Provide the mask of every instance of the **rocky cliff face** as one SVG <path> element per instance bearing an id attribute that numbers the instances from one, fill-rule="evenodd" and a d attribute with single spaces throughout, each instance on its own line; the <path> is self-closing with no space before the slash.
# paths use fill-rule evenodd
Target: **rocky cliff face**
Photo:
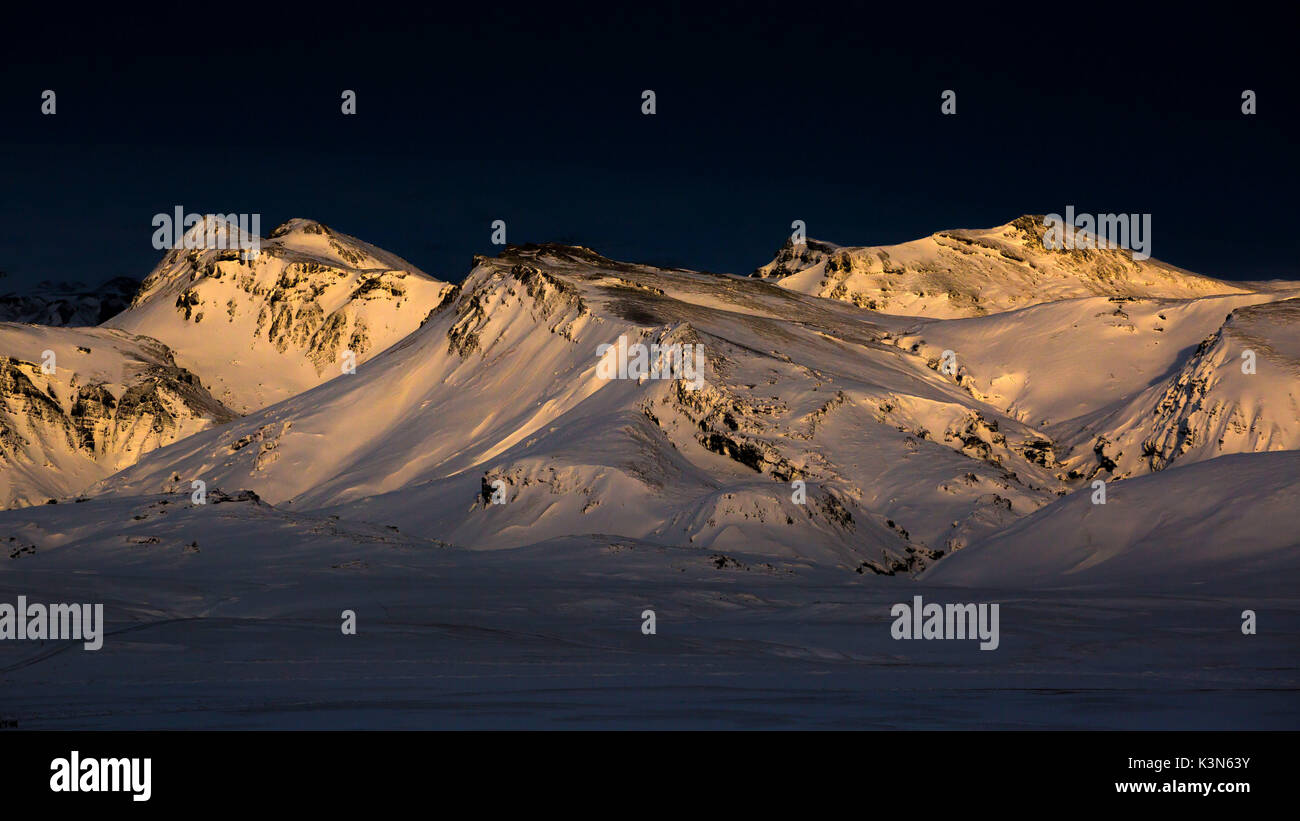
<path id="1" fill-rule="evenodd" d="M 0 457 L 0 505 L 11 507 L 40 503 L 73 495 L 93 482 L 135 462 L 141 455 L 238 415 L 213 398 L 196 375 L 176 364 L 170 351 L 160 342 L 106 329 L 58 329 L 0 323 Z"/>
<path id="2" fill-rule="evenodd" d="M 359 365 L 415 329 L 453 286 L 430 277 L 400 258 L 310 220 L 293 220 L 274 230 L 254 256 L 231 241 L 206 243 L 237 247 L 179 247 L 170 251 L 144 282 L 128 310 L 108 322 L 109 326 L 162 340 L 174 351 L 179 363 L 202 375 L 222 402 L 244 413 L 299 393 Z M 193 227 L 189 233 L 224 239 L 238 229 L 209 221 Z"/>

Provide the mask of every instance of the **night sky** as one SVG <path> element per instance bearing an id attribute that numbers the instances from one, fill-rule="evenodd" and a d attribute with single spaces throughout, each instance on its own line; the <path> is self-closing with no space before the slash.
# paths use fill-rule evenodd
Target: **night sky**
<path id="1" fill-rule="evenodd" d="M 476 253 L 492 253 L 490 222 L 505 219 L 511 243 L 554 241 L 584 244 L 614 258 L 744 274 L 768 261 L 800 218 L 812 237 L 850 245 L 897 243 L 944 229 L 990 227 L 1030 212 L 1152 213 L 1153 256 L 1201 273 L 1232 279 L 1298 278 L 1294 195 L 1298 186 L 1295 22 L 1237 4 L 1217 18 L 1189 6 L 1164 18 L 1131 9 L 992 4 L 970 13 L 913 3 L 913 15 L 801 3 L 639 7 L 626 11 L 571 5 L 404 9 L 344 17 L 327 5 L 264 10 L 249 4 L 181 4 L 101 19 L 45 9 L 6 11 L 5 51 L 0 57 L 0 250 L 1 290 L 22 290 L 44 279 L 98 282 L 117 275 L 144 277 L 162 255 L 151 246 L 153 215 L 183 205 L 188 212 L 261 213 L 263 234 L 290 217 L 310 217 L 403 256 L 436 277 L 459 281 Z M 358 92 L 358 115 L 340 114 L 342 89 Z M 957 116 L 940 115 L 942 90 L 957 91 Z M 1258 93 L 1258 115 L 1241 115 L 1241 91 Z M 41 116 L 40 94 L 57 91 L 57 115 Z M 658 114 L 641 115 L 642 89 L 656 91 Z"/>

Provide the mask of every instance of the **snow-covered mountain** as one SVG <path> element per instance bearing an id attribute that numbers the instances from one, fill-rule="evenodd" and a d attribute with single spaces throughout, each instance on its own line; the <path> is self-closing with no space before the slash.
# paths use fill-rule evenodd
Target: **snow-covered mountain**
<path id="1" fill-rule="evenodd" d="M 1182 298 L 1249 292 L 1244 287 L 1187 272 L 1154 259 L 1140 260 L 1124 249 L 1048 249 L 1042 241 L 1047 228 L 1042 216 L 1027 215 L 992 229 L 943 231 L 924 238 L 892 246 L 846 247 L 811 239 L 797 245 L 789 239 L 771 262 L 757 269 L 751 276 L 775 280 L 783 289 L 850 302 L 865 308 L 886 313 L 942 318 L 981 316 L 1051 301 L 1091 296 Z"/>
<path id="2" fill-rule="evenodd" d="M 139 288 L 126 311 L 120 312 L 109 301 L 82 299 L 71 313 L 59 310 L 60 302 L 43 302 L 42 310 L 26 317 L 60 322 L 88 320 L 91 308 L 116 314 L 100 329 L 4 325 L 0 340 L 5 373 L 0 393 L 4 470 L 0 472 L 0 506 L 19 506 L 75 495 L 88 485 L 134 463 L 143 453 L 277 400 L 292 396 L 342 372 L 348 350 L 359 364 L 416 328 L 452 289 L 391 254 L 308 220 L 291 220 L 262 242 L 254 259 L 239 250 L 239 227 L 210 216 L 187 233 L 217 247 L 171 250 Z M 47 351 L 55 353 L 57 366 L 51 375 L 41 369 Z M 134 281 L 122 280 L 113 287 L 135 292 Z"/>
<path id="3" fill-rule="evenodd" d="M 233 418 L 235 414 L 212 397 L 195 374 L 177 365 L 170 351 L 158 341 L 104 328 L 54 328 L 0 322 L 0 507 L 24 506 L 66 497 L 136 461 L 142 454 Z"/>
<path id="4" fill-rule="evenodd" d="M 594 532 L 653 544 L 822 562 L 862 573 L 915 573 L 1102 478 L 1112 480 L 1229 454 L 1298 448 L 1294 282 L 1243 289 L 1114 251 L 1048 252 L 1034 234 L 1042 225 L 1029 217 L 988 232 L 945 232 L 891 251 L 847 249 L 888 265 L 877 273 L 848 266 L 873 282 L 955 280 L 979 300 L 890 304 L 897 310 L 979 314 L 949 319 L 892 314 L 801 292 L 802 273 L 772 278 L 714 275 L 614 261 L 585 248 L 556 245 L 513 247 L 494 258 L 481 257 L 460 287 L 438 282 L 387 253 L 310 221 L 295 220 L 274 231 L 255 260 L 219 249 L 172 251 L 145 282 L 131 307 L 108 325 L 161 339 L 199 384 L 212 386 L 214 409 L 146 456 L 142 447 L 102 448 L 101 462 L 120 470 L 85 491 L 85 470 L 51 496 L 79 492 L 122 498 L 186 490 L 194 478 L 228 490 L 250 490 L 277 507 L 382 523 L 464 547 L 495 550 Z M 703 352 L 700 380 L 607 377 L 618 341 L 635 346 L 697 345 Z M 1247 344 L 1258 356 L 1254 374 L 1233 373 Z M 358 353 L 356 373 L 339 373 L 336 360 L 345 349 Z M 840 272 L 835 250 L 815 263 Z"/>
<path id="5" fill-rule="evenodd" d="M 1291 354 L 1276 328 L 1288 324 L 1288 303 L 1262 304 L 1281 295 L 1250 292 L 1194 298 L 1084 297 L 966 320 L 920 320 L 874 313 L 755 280 L 616 262 L 579 247 L 528 246 L 479 260 L 465 282 L 418 331 L 348 376 L 160 452 L 105 482 L 101 489 L 121 496 L 175 491 L 198 477 L 224 488 L 249 488 L 273 504 L 383 522 L 476 549 L 510 547 L 581 533 L 605 533 L 657 543 L 814 559 L 865 572 L 914 572 L 1081 487 L 1098 474 L 1111 450 L 1094 448 L 1103 429 L 1116 442 L 1159 440 L 1181 426 L 1148 409 L 1202 359 L 1189 353 L 1228 313 L 1277 315 L 1274 322 L 1251 321 L 1261 349 L 1280 361 Z M 703 345 L 707 365 L 700 391 L 681 381 L 601 378 L 599 349 L 622 337 L 633 343 Z M 1286 368 L 1262 364 L 1256 382 L 1279 418 L 1264 439 L 1232 438 L 1200 458 L 1287 443 L 1298 419 Z M 959 350 L 957 375 L 945 375 L 937 360 L 943 349 Z M 794 480 L 806 482 L 807 504 L 794 501 Z M 1111 419 L 1130 404 L 1140 411 Z M 1103 478 L 1130 475 L 1117 467 Z"/>
<path id="6" fill-rule="evenodd" d="M 359 364 L 413 331 L 453 286 L 432 278 L 401 258 L 313 221 L 298 219 L 283 224 L 262 241 L 255 259 L 238 248 L 239 227 L 209 215 L 185 235 L 217 238 L 225 248 L 201 247 L 191 249 L 179 242 L 145 280 L 128 309 L 108 322 L 107 326 L 160 340 L 173 350 L 179 363 L 199 374 L 220 401 L 239 412 L 247 412 L 287 398 L 343 373 L 348 351 Z"/>
<path id="7" fill-rule="evenodd" d="M 44 282 L 27 292 L 0 294 L 0 321 L 25 323 L 49 326 L 62 326 L 77 327 L 98 325 L 124 310 L 130 303 L 140 284 L 139 280 L 126 277 L 116 277 L 95 288 L 89 288 L 77 283 L 62 283 Z"/>
<path id="8" fill-rule="evenodd" d="M 985 317 L 900 323 L 894 343 L 919 354 L 937 368 L 948 352 L 957 366 L 956 378 L 972 397 L 1040 430 L 1051 446 L 1063 478 L 1124 478 L 1164 468 L 1176 460 L 1191 462 L 1234 453 L 1300 448 L 1300 348 L 1295 337 L 1298 304 L 1289 285 L 1275 292 L 1181 300 L 1099 297 L 1061 301 Z"/>
<path id="9" fill-rule="evenodd" d="M 757 281 L 620 263 L 579 248 L 542 246 L 513 249 L 494 259 L 481 258 L 457 294 L 418 331 L 350 375 L 161 453 L 105 483 L 117 493 L 154 493 L 200 477 L 222 487 L 251 488 L 270 502 L 307 510 L 347 506 L 349 514 L 441 534 L 439 538 L 473 547 L 506 547 L 573 533 L 602 532 L 715 549 L 743 547 L 781 556 L 816 556 L 854 568 L 893 571 L 915 569 L 946 550 L 1052 500 L 1064 487 L 1040 451 L 1040 433 L 986 406 L 977 405 L 961 387 L 927 367 L 923 359 L 884 340 L 882 330 L 854 306 L 795 294 Z M 703 344 L 707 366 L 700 391 L 677 380 L 602 380 L 598 348 L 624 337 L 634 344 Z M 807 482 L 807 505 L 793 502 L 795 479 Z M 508 502 L 490 504 L 495 481 L 503 482 Z"/>

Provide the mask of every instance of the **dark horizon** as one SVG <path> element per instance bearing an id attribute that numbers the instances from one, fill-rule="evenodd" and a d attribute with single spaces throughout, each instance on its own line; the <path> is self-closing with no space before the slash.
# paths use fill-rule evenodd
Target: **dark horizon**
<path id="1" fill-rule="evenodd" d="M 311 218 L 404 257 L 436 278 L 459 282 L 475 254 L 495 254 L 490 223 L 505 219 L 510 243 L 555 242 L 586 245 L 611 258 L 742 275 L 769 261 L 799 218 L 811 237 L 845 245 L 893 245 L 951 228 L 990 228 L 1029 212 L 1152 213 L 1153 257 L 1199 274 L 1231 280 L 1294 279 L 1300 242 L 1292 226 L 1297 110 L 1285 40 L 1289 29 L 1253 14 L 1171 22 L 1141 11 L 1092 20 L 1034 18 L 987 25 L 975 13 L 919 16 L 756 4 L 714 4 L 708 12 L 673 6 L 625 11 L 584 7 L 415 10 L 343 21 L 297 10 L 273 10 L 254 18 L 116 14 L 92 31 L 66 31 L 32 11 L 16 12 L 0 93 L 6 126 L 0 149 L 5 180 L 0 239 L 0 290 L 25 290 L 44 280 L 98 283 L 116 276 L 144 277 L 162 257 L 151 245 L 153 214 L 173 211 L 261 214 L 263 234 L 292 217 Z M 1258 114 L 1242 115 L 1240 94 L 1247 87 L 1257 93 Z M 357 115 L 340 114 L 342 89 L 357 91 Z M 57 91 L 57 115 L 40 114 L 41 91 Z M 944 89 L 957 91 L 957 115 L 939 114 Z M 642 89 L 656 90 L 657 114 L 640 114 Z"/>

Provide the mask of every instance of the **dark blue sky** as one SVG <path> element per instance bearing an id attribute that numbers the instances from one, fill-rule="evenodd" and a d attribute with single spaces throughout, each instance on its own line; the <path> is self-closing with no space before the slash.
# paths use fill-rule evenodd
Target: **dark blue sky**
<path id="1" fill-rule="evenodd" d="M 1236 4 L 1219 19 L 1185 9 L 1165 15 L 1072 6 L 1061 15 L 1035 7 L 999 6 L 966 13 L 917 4 L 915 15 L 810 3 L 647 6 L 621 11 L 583 6 L 493 3 L 490 9 L 411 9 L 334 14 L 327 5 L 251 11 L 249 6 L 175 5 L 156 12 L 115 12 L 106 19 L 10 11 L 0 87 L 0 263 L 5 291 L 51 278 L 96 282 L 117 275 L 144 276 L 161 256 L 151 245 L 153 214 L 173 211 L 261 213 L 264 233 L 290 217 L 310 217 L 400 254 L 434 275 L 458 281 L 475 253 L 492 253 L 490 222 L 505 219 L 511 242 L 561 241 L 585 244 L 614 257 L 744 274 L 768 260 L 798 218 L 811 235 L 843 244 L 897 243 L 946 228 L 992 226 L 1027 212 L 1152 213 L 1154 257 L 1226 279 L 1298 278 L 1294 199 L 1297 183 L 1294 21 Z M 1259 93 L 1259 114 L 1240 115 L 1240 93 L 1247 87 Z M 40 115 L 40 92 L 49 87 L 58 93 L 58 114 Z M 358 116 L 340 115 L 340 91 L 358 91 Z M 940 92 L 957 91 L 958 115 L 940 116 Z M 641 91 L 656 90 L 658 114 L 641 116 Z"/>

